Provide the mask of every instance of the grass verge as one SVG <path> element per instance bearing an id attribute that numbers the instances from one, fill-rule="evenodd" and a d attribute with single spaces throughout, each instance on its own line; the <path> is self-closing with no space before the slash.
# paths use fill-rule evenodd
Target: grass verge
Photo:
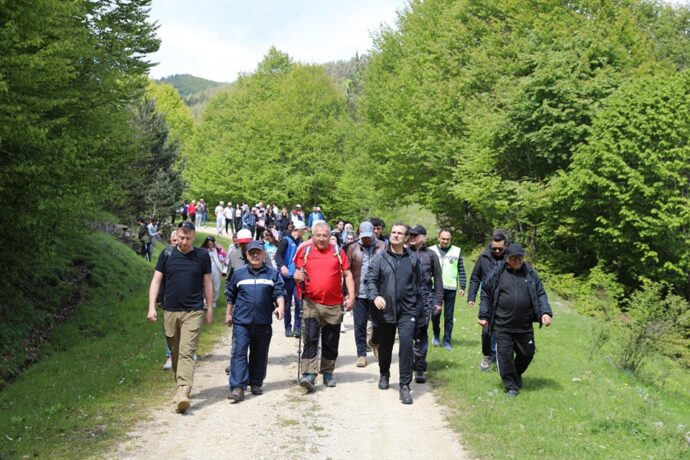
<path id="1" fill-rule="evenodd" d="M 481 356 L 480 329 L 477 325 L 476 310 L 468 307 L 465 297 L 456 302 L 453 350 L 449 352 L 439 348 L 431 348 L 429 359 L 429 373 L 438 400 L 451 408 L 450 422 L 453 428 L 462 434 L 462 442 L 479 458 L 502 459 L 506 458 L 578 459 L 688 458 L 689 448 L 685 437 L 690 428 L 690 376 L 676 363 L 661 357 L 649 365 L 647 377 L 637 378 L 614 367 L 615 338 L 601 347 L 598 321 L 577 314 L 556 298 L 549 296 L 555 314 L 552 328 L 535 329 L 537 352 L 534 360 L 524 376 L 524 387 L 517 399 L 505 397 L 500 379 L 493 366 L 491 372 L 480 372 L 479 367 Z M 469 273 L 473 267 L 465 262 Z"/>
<path id="2" fill-rule="evenodd" d="M 153 405 L 161 404 L 172 396 L 175 386 L 169 373 L 161 370 L 164 359 L 164 342 L 161 319 L 154 325 L 146 321 L 148 287 L 154 265 L 135 255 L 133 251 L 105 234 L 96 233 L 86 237 L 77 249 L 74 262 L 88 266 L 89 274 L 82 302 L 68 321 L 58 327 L 40 349 L 38 362 L 26 370 L 17 380 L 0 391 L 0 431 L 2 438 L 0 445 L 0 458 L 80 458 L 96 455 L 120 437 Z M 218 336 L 227 329 L 222 325 L 224 309 L 217 309 L 214 324 L 204 329 L 200 353 L 208 351 Z M 198 233 L 197 246 L 206 236 Z M 157 254 L 164 247 L 159 244 Z M 225 247 L 228 241 L 221 238 Z M 219 304 L 225 298 L 221 294 Z"/>

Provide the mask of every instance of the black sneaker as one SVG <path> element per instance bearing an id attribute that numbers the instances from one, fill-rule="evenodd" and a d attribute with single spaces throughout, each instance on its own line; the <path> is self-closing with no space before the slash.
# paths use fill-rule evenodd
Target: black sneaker
<path id="1" fill-rule="evenodd" d="M 291 337 L 293 336 L 292 331 L 290 328 L 286 328 L 285 331 L 285 336 L 287 337 Z"/>
<path id="2" fill-rule="evenodd" d="M 230 372 L 230 365 L 229 365 L 225 368 L 225 372 L 228 376 Z"/>
<path id="3" fill-rule="evenodd" d="M 299 383 L 301 387 L 305 388 L 310 393 L 315 391 L 316 390 L 314 374 L 309 373 L 307 374 L 303 374 L 302 378 L 301 378 Z"/>
<path id="4" fill-rule="evenodd" d="M 389 381 L 390 377 L 389 375 L 385 375 L 381 374 L 380 377 L 378 384 L 378 388 L 381 390 L 387 390 L 389 387 Z"/>
<path id="5" fill-rule="evenodd" d="M 403 385 L 400 389 L 400 400 L 401 400 L 403 404 L 412 404 L 413 400 L 410 391 L 409 386 L 405 385 Z"/>
<path id="6" fill-rule="evenodd" d="M 235 402 L 239 402 L 244 400 L 245 398 L 244 390 L 241 388 L 237 387 L 237 388 L 232 389 L 229 395 L 228 394 L 228 399 L 232 400 Z"/>
<path id="7" fill-rule="evenodd" d="M 256 396 L 265 394 L 261 386 L 251 386 L 251 394 Z"/>
<path id="8" fill-rule="evenodd" d="M 507 389 L 505 393 L 506 396 L 509 397 L 514 397 L 518 396 L 518 390 L 512 389 Z"/>
<path id="9" fill-rule="evenodd" d="M 324 373 L 323 376 L 324 385 L 327 387 L 335 387 L 336 383 L 334 377 L 332 373 Z"/>
<path id="10" fill-rule="evenodd" d="M 421 384 L 426 383 L 427 378 L 426 380 L 425 372 L 420 370 L 418 370 L 417 372 L 416 370 L 415 381 L 415 382 Z"/>
<path id="11" fill-rule="evenodd" d="M 300 338 L 301 334 L 301 330 L 298 328 L 297 328 L 293 330 L 293 337 L 298 338 Z"/>

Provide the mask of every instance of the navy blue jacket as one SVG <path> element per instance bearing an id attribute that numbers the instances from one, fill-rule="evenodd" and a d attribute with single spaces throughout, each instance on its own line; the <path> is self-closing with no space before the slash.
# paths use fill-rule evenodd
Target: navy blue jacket
<path id="1" fill-rule="evenodd" d="M 489 331 L 493 330 L 493 326 L 498 300 L 498 290 L 500 287 L 501 278 L 507 267 L 506 261 L 500 261 L 487 277 L 482 283 L 481 302 L 478 317 L 489 321 Z M 541 328 L 542 320 L 542 315 L 546 314 L 553 317 L 553 313 L 549 304 L 547 296 L 543 285 L 537 273 L 529 264 L 525 262 L 524 267 L 527 274 L 528 288 L 533 310 L 533 315 L 532 322 L 538 322 Z"/>
<path id="2" fill-rule="evenodd" d="M 233 304 L 233 323 L 247 325 L 253 324 L 264 325 L 271 325 L 274 301 L 279 297 L 285 297 L 284 283 L 278 271 L 264 264 L 255 274 L 248 265 L 238 268 L 233 274 L 230 280 L 226 285 L 225 293 L 228 304 Z"/>

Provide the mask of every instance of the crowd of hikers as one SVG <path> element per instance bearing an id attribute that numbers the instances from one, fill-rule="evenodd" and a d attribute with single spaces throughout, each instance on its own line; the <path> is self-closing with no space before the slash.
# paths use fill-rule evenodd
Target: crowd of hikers
<path id="1" fill-rule="evenodd" d="M 553 315 L 544 288 L 535 270 L 525 260 L 523 246 L 511 241 L 506 231 L 497 228 L 479 257 L 467 283 L 461 249 L 452 243 L 452 231 L 444 227 L 437 233 L 437 244 L 427 247 L 427 230 L 421 225 L 393 224 L 386 236 L 384 220 L 376 217 L 359 223 L 356 232 L 352 223 L 336 220 L 332 229 L 318 205 L 306 216 L 299 203 L 290 209 L 259 203 L 253 206 L 220 202 L 214 209 L 216 234 L 232 237 L 232 244 L 227 250 L 210 234 L 199 248 L 193 246 L 197 227 L 206 225 L 208 209 L 203 200 L 185 203 L 178 209 L 182 220 L 171 234 L 170 245 L 160 253 L 149 291 L 148 320 L 157 321 L 157 307 L 162 307 L 167 356 L 164 369 L 171 369 L 178 387 L 175 402 L 177 412 L 185 412 L 189 407 L 201 324 L 212 322 L 223 276 L 227 276 L 225 323 L 232 328 L 232 345 L 228 369 L 229 400 L 241 402 L 247 391 L 256 396 L 263 394 L 274 316 L 283 323 L 285 336 L 298 338 L 298 383 L 309 392 L 315 392 L 319 373 L 324 387 L 336 387 L 335 371 L 344 314 L 352 314 L 358 367 L 367 367 L 371 353 L 378 362 L 379 374 L 378 389 L 387 390 L 390 385 L 392 352 L 397 334 L 399 344 L 398 389 L 402 404 L 413 404 L 411 383 L 426 383 L 429 322 L 432 326 L 432 344 L 451 351 L 456 299 L 467 295 L 467 304 L 474 306 L 479 293 L 478 323 L 481 327 L 483 357 L 479 369 L 487 372 L 495 362 L 507 396 L 516 397 L 522 385 L 522 376 L 535 354 L 533 323 L 549 326 Z M 141 254 L 151 259 L 155 240 L 161 236 L 154 218 L 147 225 L 140 219 Z"/>

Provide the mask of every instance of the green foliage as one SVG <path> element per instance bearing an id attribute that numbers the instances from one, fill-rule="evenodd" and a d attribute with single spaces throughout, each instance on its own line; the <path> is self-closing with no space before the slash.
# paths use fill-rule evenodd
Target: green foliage
<path id="1" fill-rule="evenodd" d="M 623 322 L 621 326 L 623 338 L 618 357 L 618 365 L 623 369 L 639 374 L 644 370 L 649 360 L 655 358 L 664 348 L 665 343 L 681 329 L 687 331 L 690 325 L 690 304 L 681 297 L 673 294 L 666 294 L 667 287 L 657 283 L 645 283 L 640 290 L 634 292 L 627 303 L 626 315 L 623 316 Z"/>
<path id="2" fill-rule="evenodd" d="M 222 83 L 187 74 L 178 74 L 163 78 L 158 81 L 162 86 L 166 85 L 170 85 L 174 87 L 182 98 L 187 101 L 197 93 L 201 93 L 207 90 L 219 87 L 224 84 Z"/>
<path id="3" fill-rule="evenodd" d="M 190 147 L 195 133 L 195 124 L 194 119 L 190 110 L 183 101 L 174 86 L 167 84 L 158 84 L 150 80 L 147 90 L 147 94 L 155 103 L 156 110 L 164 116 L 167 127 L 169 131 L 168 140 L 169 143 L 175 142 L 179 143 L 181 155 L 182 157 Z"/>
<path id="4" fill-rule="evenodd" d="M 344 108 L 343 97 L 322 67 L 294 64 L 288 56 L 272 48 L 253 74 L 244 76 L 237 81 L 233 88 L 214 97 L 206 109 L 185 172 L 189 185 L 188 193 L 194 197 L 202 196 L 209 202 L 228 199 L 233 202 L 262 200 L 281 203 L 321 203 L 327 211 L 334 195 L 333 177 L 339 175 L 343 158 L 343 144 L 347 118 Z"/>
<path id="5" fill-rule="evenodd" d="M 688 274 L 690 270 L 690 193 L 690 72 L 678 74 L 660 72 L 653 75 L 638 78 L 621 87 L 597 116 L 589 142 L 579 150 L 569 171 L 556 180 L 552 232 L 563 254 L 562 259 L 566 270 L 582 271 L 598 261 L 605 261 L 608 267 L 625 285 L 633 287 L 645 279 L 670 283 L 680 292 L 688 294 Z"/>
<path id="6" fill-rule="evenodd" d="M 0 2 L 0 199 L 11 211 L 12 217 L 5 220 L 0 231 L 0 237 L 9 248 L 21 248 L 30 241 L 32 257 L 19 250 L 9 251 L 4 259 L 5 269 L 0 280 L 0 288 L 13 294 L 0 305 L 0 317 L 10 325 L 19 317 L 24 325 L 45 320 L 41 302 L 34 302 L 35 285 L 27 285 L 27 281 L 60 276 L 46 274 L 42 266 L 55 267 L 57 255 L 55 241 L 81 229 L 83 218 L 94 212 L 103 201 L 117 191 L 109 179 L 128 166 L 132 159 L 129 103 L 142 93 L 150 65 L 143 57 L 159 48 L 154 26 L 147 21 L 149 0 L 112 1 L 42 0 L 31 2 L 9 0 Z"/>

